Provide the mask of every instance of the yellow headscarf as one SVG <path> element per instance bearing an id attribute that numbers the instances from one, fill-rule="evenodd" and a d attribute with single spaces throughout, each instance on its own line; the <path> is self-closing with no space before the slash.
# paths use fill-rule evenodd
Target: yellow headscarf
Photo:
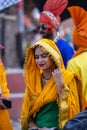
<path id="1" fill-rule="evenodd" d="M 44 51 L 50 53 L 47 55 L 51 55 L 52 59 L 54 60 L 56 65 L 58 66 L 56 67 L 60 67 L 62 70 L 63 71 L 65 72 L 64 69 L 65 71 L 61 55 L 57 47 L 53 41 L 46 39 L 41 39 L 28 49 L 26 56 L 25 63 L 25 67 L 24 65 L 25 70 L 26 82 L 26 84 L 34 95 L 36 95 L 40 94 L 41 90 L 41 88 L 39 88 L 40 84 L 41 83 L 37 81 L 39 81 L 41 77 L 40 76 L 40 71 L 37 66 L 35 62 L 33 50 L 35 47 L 35 46 L 39 46 L 42 47 L 42 48 Z M 39 87 L 34 87 L 37 85 Z M 32 74 L 31 76 L 28 74 Z M 72 78 L 71 76 L 70 80 Z"/>
<path id="2" fill-rule="evenodd" d="M 65 70 L 64 67 L 63 63 L 62 58 L 58 49 L 54 42 L 50 40 L 46 39 L 42 39 L 38 41 L 35 44 L 29 48 L 28 49 L 25 61 L 25 67 L 24 65 L 26 84 L 27 90 L 29 95 L 25 95 L 26 100 L 29 102 L 29 105 L 25 104 L 27 105 L 26 109 L 24 104 L 23 109 L 23 113 L 27 113 L 24 111 L 29 111 L 29 116 L 31 115 L 35 116 L 37 111 L 39 111 L 41 107 L 50 102 L 54 101 L 58 99 L 58 90 L 53 78 L 52 76 L 51 78 L 42 90 L 41 81 L 41 70 L 39 70 L 35 62 L 33 49 L 37 46 L 39 46 L 44 50 L 42 51 L 48 52 L 48 53 L 54 61 L 57 67 L 60 67 L 62 71 L 64 82 L 67 85 L 69 85 L 71 92 L 74 91 L 73 93 L 75 94 L 76 100 L 78 100 L 77 90 L 75 81 L 75 79 L 73 83 L 73 81 L 75 74 Z M 77 111 L 79 112 L 79 101 L 74 101 L 76 102 L 74 102 L 72 93 L 70 93 L 70 98 L 68 98 L 68 101 L 63 99 L 63 105 L 61 102 L 60 109 L 60 126 L 63 127 L 66 121 L 70 118 L 77 113 Z M 66 104 L 69 104 L 69 110 L 68 109 L 68 105 Z M 76 109 L 75 110 L 74 104 L 76 107 Z M 69 103 L 69 101 L 72 102 L 72 103 Z M 73 104 L 73 105 L 70 105 L 70 104 L 74 103 Z M 24 118 L 23 114 L 22 117 L 23 118 Z M 78 104 L 77 107 L 76 105 L 77 104 Z M 30 98 L 29 96 L 30 94 Z M 30 99 L 30 103 L 29 101 Z M 66 102 L 68 103 L 65 103 Z M 61 116 L 62 115 L 64 116 Z"/>

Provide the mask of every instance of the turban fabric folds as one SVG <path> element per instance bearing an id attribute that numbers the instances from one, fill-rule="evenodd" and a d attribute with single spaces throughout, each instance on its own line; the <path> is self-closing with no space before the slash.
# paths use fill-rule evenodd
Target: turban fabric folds
<path id="1" fill-rule="evenodd" d="M 73 34 L 72 35 L 74 44 L 78 46 L 79 48 L 76 52 L 74 56 L 76 56 L 82 52 L 86 47 L 87 49 L 87 12 L 82 8 L 78 6 L 71 6 L 73 7 L 69 7 L 68 10 L 70 13 L 75 24 L 75 26 L 73 30 Z"/>
<path id="2" fill-rule="evenodd" d="M 57 29 L 59 24 L 60 24 L 60 16 L 61 14 L 64 10 L 68 3 L 68 0 L 47 0 L 44 5 L 43 11 L 41 13 L 40 17 L 39 22 L 43 24 L 49 24 L 47 25 L 51 26 L 51 28 Z"/>
<path id="3" fill-rule="evenodd" d="M 75 24 L 75 27 L 73 31 L 73 39 L 76 45 L 80 46 L 81 47 L 85 47 L 86 49 L 87 45 L 87 13 L 83 8 L 76 6 L 71 6 L 73 7 L 69 7 L 68 9 L 72 17 Z"/>

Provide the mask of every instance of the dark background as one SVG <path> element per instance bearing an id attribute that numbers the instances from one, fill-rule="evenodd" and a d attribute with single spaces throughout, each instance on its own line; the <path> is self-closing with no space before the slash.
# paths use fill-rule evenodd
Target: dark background
<path id="1" fill-rule="evenodd" d="M 87 9 L 87 0 L 69 0 L 68 5 L 68 7 L 71 6 L 77 5 L 83 7 L 86 11 Z M 33 0 L 36 6 L 39 10 L 41 12 L 43 10 L 43 6 L 46 0 Z M 67 10 L 66 8 L 63 13 L 61 15 L 61 19 L 62 21 L 70 17 L 70 15 L 68 11 Z"/>

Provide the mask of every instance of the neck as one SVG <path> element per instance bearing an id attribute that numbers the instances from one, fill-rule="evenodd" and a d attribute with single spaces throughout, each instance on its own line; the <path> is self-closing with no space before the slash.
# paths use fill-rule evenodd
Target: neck
<path id="1" fill-rule="evenodd" d="M 47 70 L 44 70 L 42 74 L 42 75 L 44 79 L 49 80 L 51 78 L 53 70 L 55 69 L 55 66 L 54 65 L 52 66 Z"/>
<path id="2" fill-rule="evenodd" d="M 42 75 L 43 79 L 48 80 L 51 78 L 52 73 L 48 73 L 46 72 L 45 74 L 45 71 Z"/>

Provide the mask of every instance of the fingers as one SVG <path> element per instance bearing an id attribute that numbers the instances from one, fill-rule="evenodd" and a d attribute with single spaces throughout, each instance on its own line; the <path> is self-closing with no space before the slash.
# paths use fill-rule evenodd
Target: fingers
<path id="1" fill-rule="evenodd" d="M 61 73 L 61 69 L 58 68 L 56 69 L 52 72 L 52 76 L 53 74 L 54 76 L 59 73 Z"/>

